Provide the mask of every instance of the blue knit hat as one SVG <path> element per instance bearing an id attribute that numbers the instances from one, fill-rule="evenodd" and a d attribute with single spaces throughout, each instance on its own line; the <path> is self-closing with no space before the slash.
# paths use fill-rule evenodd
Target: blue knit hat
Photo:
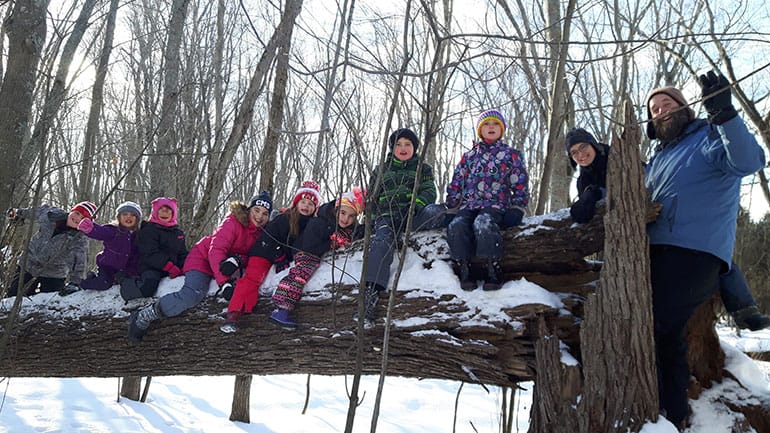
<path id="1" fill-rule="evenodd" d="M 506 126 L 506 122 L 504 117 L 499 111 L 495 110 L 487 110 L 481 114 L 478 118 L 476 125 L 476 131 L 477 137 L 481 138 L 481 133 L 480 128 L 486 121 L 491 120 L 495 120 L 500 124 L 502 128 L 501 132 L 501 136 L 503 136 L 505 132 Z"/>

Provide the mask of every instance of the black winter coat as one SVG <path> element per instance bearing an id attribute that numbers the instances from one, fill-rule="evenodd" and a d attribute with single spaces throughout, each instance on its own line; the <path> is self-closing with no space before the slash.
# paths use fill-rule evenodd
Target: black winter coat
<path id="1" fill-rule="evenodd" d="M 287 262 L 292 259 L 294 252 L 296 248 L 295 243 L 298 237 L 300 237 L 308 223 L 313 217 L 301 215 L 299 217 L 299 231 L 296 237 L 292 236 L 290 232 L 289 209 L 287 211 L 278 215 L 267 224 L 257 240 L 249 251 L 249 256 L 258 256 L 269 260 L 274 263 L 284 255 Z"/>
<path id="2" fill-rule="evenodd" d="M 188 250 L 186 246 L 184 232 L 177 226 L 167 227 L 148 221 L 143 221 L 140 229 L 137 234 L 137 244 L 139 251 L 140 258 L 139 267 L 140 272 L 147 270 L 161 270 L 169 261 L 181 269 L 188 254 Z"/>
<path id="3" fill-rule="evenodd" d="M 355 224 L 347 229 L 338 229 L 337 225 L 335 201 L 330 201 L 321 206 L 318 212 L 318 216 L 312 219 L 299 237 L 296 243 L 297 249 L 318 257 L 320 257 L 335 246 L 331 238 L 337 229 L 337 236 L 342 237 L 350 242 L 363 237 L 362 227 L 357 224 Z"/>
<path id="4" fill-rule="evenodd" d="M 595 146 L 596 156 L 592 164 L 586 167 L 580 167 L 580 173 L 577 182 L 577 191 L 579 197 L 589 186 L 599 187 L 603 193 L 602 195 L 606 194 L 607 161 L 610 148 L 607 144 L 599 143 Z"/>

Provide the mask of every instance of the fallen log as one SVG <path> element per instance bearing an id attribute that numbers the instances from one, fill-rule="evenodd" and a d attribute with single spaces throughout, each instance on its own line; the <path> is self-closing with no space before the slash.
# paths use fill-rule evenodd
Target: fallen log
<path id="1" fill-rule="evenodd" d="M 115 287 L 105 292 L 79 292 L 64 298 L 56 294 L 39 294 L 24 300 L 18 323 L 11 330 L 11 340 L 5 359 L 0 360 L 0 375 L 57 377 L 100 376 L 284 374 L 293 373 L 335 375 L 352 374 L 358 337 L 352 315 L 357 306 L 357 284 L 363 254 L 354 249 L 345 255 L 328 258 L 310 282 L 296 314 L 301 326 L 293 332 L 272 325 L 266 319 L 272 307 L 267 298 L 277 279 L 274 275 L 263 287 L 263 297 L 253 314 L 245 317 L 242 330 L 232 335 L 219 332 L 227 302 L 212 296 L 187 313 L 154 323 L 142 344 L 131 346 L 126 339 L 127 315 L 143 302 L 122 303 Z M 586 225 L 573 225 L 564 211 L 525 220 L 525 225 L 506 231 L 503 269 L 509 282 L 498 292 L 462 291 L 451 273 L 444 231 L 418 233 L 409 238 L 410 253 L 394 300 L 389 348 L 389 374 L 410 377 L 447 379 L 506 386 L 534 378 L 536 325 L 540 320 L 569 346 L 577 346 L 583 299 L 593 290 L 600 264 L 582 258 L 599 251 L 602 245 L 601 217 Z M 374 328 L 365 331 L 364 373 L 379 373 L 384 324 L 380 321 Z M 6 312 L 0 312 L 1 332 L 6 332 Z M 11 304 L 7 299 L 2 305 L 7 309 Z"/>

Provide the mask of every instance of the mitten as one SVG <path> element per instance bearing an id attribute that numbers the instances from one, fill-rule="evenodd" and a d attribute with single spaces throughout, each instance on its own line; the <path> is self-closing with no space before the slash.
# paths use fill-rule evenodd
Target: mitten
<path id="1" fill-rule="evenodd" d="M 224 260 L 220 262 L 219 269 L 222 274 L 226 276 L 230 276 L 234 274 L 237 270 L 241 268 L 241 258 L 237 255 L 233 255 Z"/>
<path id="2" fill-rule="evenodd" d="M 173 279 L 183 274 L 182 270 L 173 263 L 170 261 L 166 263 L 166 264 L 162 269 L 168 273 L 170 279 Z"/>
<path id="3" fill-rule="evenodd" d="M 524 213 L 521 209 L 516 208 L 512 208 L 505 211 L 503 218 L 503 225 L 506 227 L 512 227 L 517 226 L 521 223 L 523 219 Z"/>
<path id="4" fill-rule="evenodd" d="M 232 297 L 234 292 L 235 286 L 233 280 L 228 280 L 220 285 L 220 288 L 218 293 L 221 293 L 224 299 L 229 301 Z"/>
<path id="5" fill-rule="evenodd" d="M 573 220 L 578 223 L 587 223 L 594 217 L 596 204 L 601 198 L 601 192 L 600 188 L 593 186 L 588 186 L 580 196 L 579 200 L 572 205 L 570 209 L 570 214 Z"/>
<path id="6" fill-rule="evenodd" d="M 91 232 L 93 230 L 94 224 L 92 220 L 88 218 L 83 218 L 80 223 L 79 222 L 77 229 L 87 234 Z"/>
<path id="7" fill-rule="evenodd" d="M 74 283 L 70 283 L 65 286 L 65 287 L 60 290 L 59 290 L 58 294 L 61 296 L 66 296 L 81 290 L 80 286 Z"/>
<path id="8" fill-rule="evenodd" d="M 722 124 L 733 118 L 738 114 L 731 102 L 731 94 L 730 85 L 725 76 L 721 74 L 717 75 L 714 71 L 709 71 L 708 73 L 700 76 L 699 79 L 702 90 L 703 105 L 709 116 L 709 121 L 713 124 Z"/>

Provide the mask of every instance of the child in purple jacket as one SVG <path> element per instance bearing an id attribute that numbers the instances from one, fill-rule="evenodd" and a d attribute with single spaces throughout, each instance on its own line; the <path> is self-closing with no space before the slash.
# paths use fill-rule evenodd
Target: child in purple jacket
<path id="1" fill-rule="evenodd" d="M 502 285 L 499 262 L 502 257 L 502 236 L 499 228 L 520 225 L 529 200 L 528 177 L 522 153 L 502 141 L 506 125 L 503 115 L 495 110 L 487 110 L 479 116 L 476 127 L 477 140 L 472 149 L 464 154 L 454 172 L 452 180 L 447 189 L 447 208 L 457 209 L 457 216 L 448 224 L 447 237 L 451 257 L 455 263 L 463 291 L 476 289 L 476 281 L 470 277 L 470 260 L 477 259 L 485 265 L 483 290 L 498 290 Z"/>
<path id="2" fill-rule="evenodd" d="M 133 202 L 127 201 L 118 206 L 116 210 L 116 220 L 109 224 L 101 225 L 94 223 L 92 219 L 88 218 L 83 219 L 78 226 L 78 230 L 82 231 L 86 236 L 103 242 L 104 248 L 96 257 L 97 273 L 89 272 L 87 278 L 81 282 L 81 289 L 105 290 L 118 283 L 115 278 L 118 273 L 134 277 L 138 276 L 138 265 L 139 257 L 137 245 L 135 240 L 137 231 L 142 215 L 140 206 Z"/>

